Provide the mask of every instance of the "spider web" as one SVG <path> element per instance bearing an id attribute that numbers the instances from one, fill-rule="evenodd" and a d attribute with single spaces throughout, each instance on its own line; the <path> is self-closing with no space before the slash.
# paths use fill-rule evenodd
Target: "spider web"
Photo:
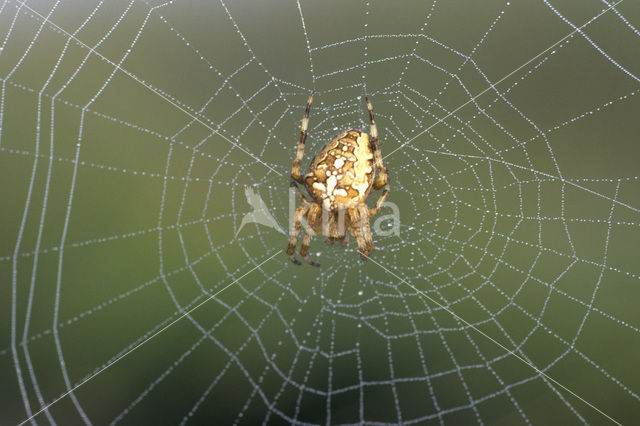
<path id="1" fill-rule="evenodd" d="M 197 2 L 186 1 L 38 2 L 5 1 L 0 4 L 0 213 L 2 293 L 1 419 L 6 424 L 117 424 L 283 423 L 306 424 L 588 424 L 631 423 L 640 413 L 637 361 L 640 350 L 638 239 L 640 229 L 637 130 L 640 84 L 638 3 L 629 1 L 548 2 L 461 1 L 393 2 Z M 290 219 L 288 180 L 306 97 L 315 90 L 304 164 L 341 129 L 369 127 L 364 95 L 372 99 L 391 184 L 390 201 L 399 206 L 400 235 L 374 236 L 376 249 L 370 262 L 360 262 L 354 242 L 345 248 L 325 246 L 317 237 L 310 248 L 323 267 L 294 266 L 282 252 L 288 240 L 273 228 L 250 223 L 235 236 L 249 207 L 244 190 L 253 188 L 283 230 Z"/>

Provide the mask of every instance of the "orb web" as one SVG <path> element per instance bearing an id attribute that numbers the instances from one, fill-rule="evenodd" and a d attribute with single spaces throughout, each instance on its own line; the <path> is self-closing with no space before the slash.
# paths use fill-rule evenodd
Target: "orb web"
<path id="1" fill-rule="evenodd" d="M 640 405 L 634 363 L 639 352 L 637 237 L 640 228 L 636 134 L 638 103 L 638 10 L 632 2 L 561 3 L 451 2 L 276 2 L 249 6 L 241 2 L 4 2 L 0 7 L 0 148 L 4 255 L 0 259 L 4 279 L 2 372 L 11 379 L 3 392 L 2 412 L 9 423 L 56 424 L 226 423 L 359 424 L 498 424 L 631 422 Z M 324 144 L 346 128 L 369 129 L 364 96 L 372 100 L 395 208 L 384 207 L 374 235 L 376 249 L 370 261 L 360 261 L 356 244 L 327 246 L 316 236 L 310 250 L 322 268 L 292 265 L 284 253 L 292 207 L 288 180 L 306 97 L 315 90 L 303 167 Z M 257 195 L 276 226 L 242 221 L 253 206 L 246 191 Z M 395 222 L 400 232 L 384 232 Z"/>

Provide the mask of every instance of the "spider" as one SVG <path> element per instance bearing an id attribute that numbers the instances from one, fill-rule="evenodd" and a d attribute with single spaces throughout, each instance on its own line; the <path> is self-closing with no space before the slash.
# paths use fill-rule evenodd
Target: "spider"
<path id="1" fill-rule="evenodd" d="M 293 220 L 293 228 L 287 250 L 288 257 L 296 264 L 302 264 L 294 255 L 302 219 L 305 217 L 308 225 L 305 231 L 300 252 L 305 261 L 314 266 L 321 266 L 309 257 L 308 250 L 314 233 L 325 235 L 324 242 L 331 245 L 338 240 L 343 246 L 348 243 L 349 236 L 346 231 L 356 238 L 361 258 L 366 260 L 374 249 L 369 222 L 369 217 L 377 214 L 390 192 L 387 171 L 383 164 L 378 141 L 378 135 L 371 102 L 365 97 L 370 119 L 370 139 L 368 134 L 359 130 L 346 130 L 325 145 L 316 155 L 312 161 L 307 172 L 303 177 L 300 172 L 301 161 L 303 157 L 309 119 L 309 112 L 314 93 L 310 93 L 302 121 L 296 156 L 292 167 L 290 185 L 295 191 L 302 205 L 296 208 Z M 364 202 L 370 192 L 384 188 L 374 207 L 370 209 Z M 308 200 L 301 191 L 298 185 L 303 183 L 312 200 Z M 381 167 L 375 180 L 376 166 Z"/>

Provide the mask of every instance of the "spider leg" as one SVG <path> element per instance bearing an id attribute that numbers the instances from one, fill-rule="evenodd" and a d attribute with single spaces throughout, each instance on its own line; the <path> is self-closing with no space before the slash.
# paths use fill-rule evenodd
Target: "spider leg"
<path id="1" fill-rule="evenodd" d="M 358 205 L 361 218 L 360 229 L 365 242 L 365 246 L 367 251 L 365 257 L 367 257 L 373 252 L 374 248 L 372 236 L 370 228 L 369 219 L 370 213 L 367 205 L 363 203 Z"/>
<path id="2" fill-rule="evenodd" d="M 386 183 L 383 191 L 381 195 L 376 202 L 375 206 L 369 210 L 368 215 L 372 216 L 378 213 L 383 203 L 384 203 L 390 192 L 390 188 L 388 183 Z"/>
<path id="3" fill-rule="evenodd" d="M 309 114 L 310 108 L 313 98 L 314 93 L 312 92 L 309 97 L 306 106 L 305 112 L 302 120 L 300 136 L 297 149 L 296 156 L 294 160 L 292 169 L 291 173 L 291 177 L 297 182 L 301 184 L 303 183 L 303 180 L 300 171 L 301 162 L 303 157 L 305 144 L 307 133 L 309 118 Z"/>
<path id="4" fill-rule="evenodd" d="M 310 203 L 310 200 L 307 199 L 300 189 L 297 182 L 292 177 L 290 181 L 290 187 L 294 189 L 298 198 L 301 203 Z"/>
<path id="5" fill-rule="evenodd" d="M 388 174 L 383 162 L 379 145 L 377 127 L 374 118 L 373 108 L 370 101 L 366 97 L 366 102 L 370 117 L 371 128 L 370 132 L 371 136 L 370 145 L 374 155 L 375 164 L 379 167 L 378 173 L 378 177 L 374 183 L 372 188 L 374 191 L 384 187 L 383 192 L 377 201 L 375 207 L 369 210 L 369 216 L 376 215 L 389 194 L 390 190 L 388 182 Z"/>
<path id="6" fill-rule="evenodd" d="M 346 216 L 346 209 L 340 208 L 339 210 L 330 213 L 324 210 L 323 209 L 323 219 L 325 218 L 324 214 L 327 213 L 327 224 L 325 232 L 325 243 L 333 245 L 338 240 L 342 245 L 346 245 L 345 239 L 348 235 L 345 222 Z"/>
<path id="7" fill-rule="evenodd" d="M 318 220 L 318 214 L 322 214 L 322 209 L 319 205 L 314 203 L 315 204 L 311 204 L 307 218 L 307 227 L 304 235 L 301 249 L 300 253 L 304 260 L 313 266 L 319 267 L 320 264 L 312 260 L 308 255 L 309 245 L 313 237 L 313 223 Z"/>
<path id="8" fill-rule="evenodd" d="M 374 249 L 369 223 L 369 218 L 368 207 L 363 202 L 354 207 L 348 209 L 351 226 L 350 232 L 355 236 L 362 259 L 366 260 Z"/>
<path id="9" fill-rule="evenodd" d="M 324 243 L 329 245 L 333 245 L 335 241 L 335 240 L 327 236 L 325 236 L 324 239 Z"/>
<path id="10" fill-rule="evenodd" d="M 301 225 L 301 222 L 303 217 L 309 209 L 311 205 L 310 203 L 305 203 L 297 208 L 294 215 L 293 224 L 293 230 L 292 230 L 287 250 L 287 254 L 292 262 L 298 265 L 301 265 L 301 262 L 294 257 L 296 256 L 293 255 L 297 241 Z"/>

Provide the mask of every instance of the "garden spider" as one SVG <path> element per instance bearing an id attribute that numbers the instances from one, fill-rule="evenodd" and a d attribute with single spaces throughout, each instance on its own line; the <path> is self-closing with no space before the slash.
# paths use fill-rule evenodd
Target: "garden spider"
<path id="1" fill-rule="evenodd" d="M 293 228 L 287 250 L 288 257 L 296 264 L 301 264 L 294 255 L 302 219 L 306 218 L 307 224 L 302 243 L 300 254 L 310 265 L 321 266 L 307 255 L 313 233 L 324 234 L 324 243 L 331 244 L 337 241 L 346 246 L 349 236 L 346 231 L 355 236 L 362 259 L 366 259 L 374 249 L 368 217 L 375 215 L 380 209 L 390 191 L 387 172 L 383 164 L 378 141 L 378 134 L 371 103 L 366 99 L 371 125 L 371 140 L 367 133 L 357 130 L 346 130 L 324 146 L 316 155 L 312 161 L 307 172 L 303 177 L 300 172 L 301 161 L 303 157 L 309 119 L 309 112 L 313 97 L 312 92 L 308 99 L 302 123 L 300 137 L 292 169 L 290 186 L 294 189 L 302 205 L 297 208 L 293 220 Z M 364 202 L 370 192 L 384 188 L 375 206 L 370 209 Z M 297 184 L 303 184 L 313 201 L 307 200 Z M 376 166 L 380 167 L 377 179 L 374 181 Z"/>

